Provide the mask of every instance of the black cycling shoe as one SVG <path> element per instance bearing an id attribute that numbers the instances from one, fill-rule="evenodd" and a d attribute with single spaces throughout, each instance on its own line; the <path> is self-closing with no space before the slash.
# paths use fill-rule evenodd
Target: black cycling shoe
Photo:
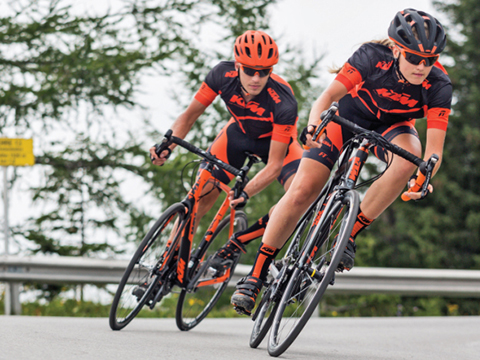
<path id="1" fill-rule="evenodd" d="M 231 298 L 231 303 L 236 311 L 241 315 L 249 315 L 250 317 L 252 311 L 255 306 L 256 299 L 263 286 L 263 282 L 261 279 L 251 276 L 247 276 L 239 280 L 237 284 L 237 289 L 234 293 Z"/>
<path id="2" fill-rule="evenodd" d="M 209 266 L 219 272 L 226 271 L 240 256 L 242 252 L 246 254 L 246 250 L 244 244 L 243 244 L 233 236 L 232 236 L 230 240 L 221 248 L 217 252 L 210 261 Z"/>
<path id="3" fill-rule="evenodd" d="M 344 270 L 350 271 L 353 268 L 354 264 L 356 249 L 355 239 L 352 237 L 350 237 L 342 257 L 337 268 L 337 270 L 341 272 Z"/>

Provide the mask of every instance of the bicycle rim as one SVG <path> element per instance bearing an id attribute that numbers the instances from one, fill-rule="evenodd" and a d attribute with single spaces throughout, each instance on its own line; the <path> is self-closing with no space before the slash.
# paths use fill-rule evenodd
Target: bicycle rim
<path id="1" fill-rule="evenodd" d="M 174 253 L 173 246 L 167 253 L 167 243 L 178 221 L 179 224 L 183 218 L 185 211 L 184 205 L 177 203 L 168 208 L 155 223 L 140 244 L 137 250 L 131 260 L 120 282 L 113 300 L 110 311 L 109 322 L 112 330 L 120 330 L 130 323 L 141 311 L 144 305 L 152 301 L 153 297 L 160 288 L 164 289 L 155 272 L 158 268 L 162 266 L 163 261 L 166 257 L 168 262 L 173 262 Z"/>
<path id="2" fill-rule="evenodd" d="M 270 285 L 263 291 L 260 302 L 253 316 L 254 324 L 251 335 L 249 345 L 253 348 L 258 347 L 270 329 L 282 295 L 288 283 L 289 277 L 293 271 L 292 264 L 298 256 L 299 251 L 306 238 L 312 222 L 314 213 L 310 214 L 307 214 L 303 217 L 301 222 L 292 236 L 286 253 L 281 260 L 276 262 L 276 266 L 279 272 L 277 276 L 271 280 Z"/>
<path id="3" fill-rule="evenodd" d="M 313 232 L 314 241 L 309 241 L 304 249 L 303 260 L 309 265 L 302 268 L 296 268 L 279 303 L 279 307 L 276 313 L 269 339 L 268 351 L 271 356 L 279 356 L 292 344 L 307 322 L 310 317 L 315 311 L 319 311 L 317 306 L 328 286 L 334 283 L 335 272 L 340 261 L 356 220 L 359 202 L 358 193 L 354 191 L 348 191 L 343 198 L 343 202 L 335 199 L 326 210 L 318 231 Z"/>
<path id="4" fill-rule="evenodd" d="M 177 327 L 183 331 L 187 331 L 193 328 L 201 322 L 211 311 L 226 288 L 238 261 L 232 265 L 229 276 L 225 277 L 225 273 L 220 273 L 208 267 L 202 265 L 222 246 L 229 240 L 230 215 L 221 221 L 211 239 L 207 245 L 208 247 L 202 261 L 198 265 L 196 270 L 191 276 L 192 279 L 199 275 L 199 283 L 209 285 L 198 286 L 191 290 L 183 289 L 179 296 L 176 313 L 176 319 Z M 247 218 L 245 214 L 237 211 L 235 217 L 234 232 L 238 232 L 247 228 Z M 223 279 L 220 282 L 214 283 L 218 279 Z M 228 302 L 224 305 L 230 307 Z M 201 270 L 201 274 L 197 273 Z"/>

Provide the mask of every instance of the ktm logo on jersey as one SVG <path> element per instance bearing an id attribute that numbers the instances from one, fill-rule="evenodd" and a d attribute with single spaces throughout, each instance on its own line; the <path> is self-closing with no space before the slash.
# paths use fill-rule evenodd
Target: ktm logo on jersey
<path id="1" fill-rule="evenodd" d="M 229 71 L 231 72 L 227 72 L 225 75 L 225 77 L 229 77 L 233 78 L 238 76 L 238 72 L 236 71 Z"/>
<path id="2" fill-rule="evenodd" d="M 394 91 L 387 89 L 378 89 L 376 91 L 379 96 L 390 99 L 391 100 L 396 101 L 403 105 L 406 105 L 411 108 L 415 106 L 418 102 L 417 100 L 410 99 L 410 95 L 406 94 L 399 94 L 394 92 Z"/>
<path id="3" fill-rule="evenodd" d="M 425 79 L 422 84 L 423 87 L 427 90 L 433 85 L 429 84 L 428 80 Z"/>
<path id="4" fill-rule="evenodd" d="M 281 101 L 279 96 L 272 88 L 268 88 L 267 90 L 270 95 L 276 104 L 280 103 Z"/>
<path id="5" fill-rule="evenodd" d="M 246 108 L 260 116 L 262 116 L 266 109 L 259 107 L 259 103 L 258 103 L 251 101 L 245 105 L 245 102 L 243 97 L 234 94 L 230 100 L 231 101 L 229 102 L 242 107 L 246 107 Z"/>
<path id="6" fill-rule="evenodd" d="M 388 62 L 388 63 L 384 61 L 381 61 L 377 63 L 376 67 L 381 69 L 383 70 L 387 70 L 392 66 L 393 62 L 393 61 Z"/>

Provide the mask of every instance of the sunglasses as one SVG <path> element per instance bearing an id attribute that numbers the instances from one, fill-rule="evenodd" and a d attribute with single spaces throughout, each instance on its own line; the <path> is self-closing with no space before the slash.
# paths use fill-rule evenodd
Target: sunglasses
<path id="1" fill-rule="evenodd" d="M 259 69 L 247 67 L 243 65 L 241 65 L 241 67 L 244 73 L 248 76 L 255 76 L 256 73 L 258 73 L 261 78 L 268 76 L 272 71 L 273 69 L 272 67 Z"/>
<path id="2" fill-rule="evenodd" d="M 427 67 L 433 66 L 438 59 L 439 55 L 426 56 L 422 56 L 400 49 L 401 53 L 410 64 L 414 65 L 418 65 L 424 62 L 424 65 Z"/>

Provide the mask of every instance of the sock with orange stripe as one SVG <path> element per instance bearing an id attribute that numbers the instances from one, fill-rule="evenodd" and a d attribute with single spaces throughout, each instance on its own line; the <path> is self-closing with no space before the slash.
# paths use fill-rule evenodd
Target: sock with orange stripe
<path id="1" fill-rule="evenodd" d="M 376 219 L 369 219 L 359 208 L 359 212 L 351 234 L 351 237 L 356 238 L 357 235 L 374 221 Z"/>
<path id="2" fill-rule="evenodd" d="M 256 239 L 264 234 L 267 224 L 269 220 L 269 215 L 268 213 L 261 218 L 254 224 L 248 228 L 242 231 L 235 233 L 235 238 L 239 241 L 245 245 Z"/>
<path id="3" fill-rule="evenodd" d="M 277 255 L 279 253 L 280 249 L 275 248 L 265 244 L 262 242 L 260 245 L 254 264 L 251 271 L 249 275 L 254 277 L 259 278 L 263 281 L 265 281 L 268 273 L 268 269 L 270 265 Z"/>

